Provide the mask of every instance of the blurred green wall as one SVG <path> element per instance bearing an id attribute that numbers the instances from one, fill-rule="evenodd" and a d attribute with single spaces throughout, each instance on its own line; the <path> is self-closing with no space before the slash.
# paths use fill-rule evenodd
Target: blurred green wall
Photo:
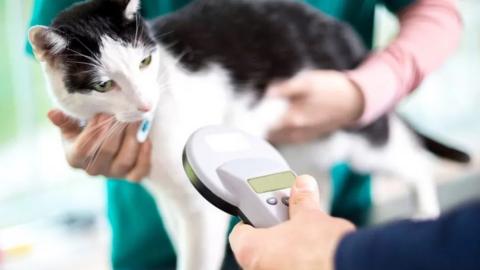
<path id="1" fill-rule="evenodd" d="M 31 111 L 27 117 L 31 123 L 30 126 L 35 130 L 46 123 L 46 119 L 45 115 L 50 105 L 46 92 L 39 64 L 29 56 L 25 52 L 26 33 L 30 16 L 33 0 L 0 0 L 0 145 L 10 141 L 16 138 L 20 131 L 21 125 L 19 116 L 22 111 Z M 12 5 L 20 8 L 21 12 L 13 14 Z M 29 89 L 24 89 L 26 85 L 30 85 Z M 12 22 L 12 17 L 16 20 Z M 24 101 L 29 99 L 29 103 Z"/>

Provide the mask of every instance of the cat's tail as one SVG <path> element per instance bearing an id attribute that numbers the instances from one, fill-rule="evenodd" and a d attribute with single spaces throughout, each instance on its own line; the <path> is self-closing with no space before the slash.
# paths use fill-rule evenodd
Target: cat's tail
<path id="1" fill-rule="evenodd" d="M 467 153 L 463 151 L 447 145 L 433 139 L 421 133 L 416 130 L 414 130 L 415 133 L 424 147 L 438 157 L 447 159 L 455 162 L 464 163 L 469 163 L 471 160 L 471 156 Z"/>
<path id="2" fill-rule="evenodd" d="M 424 134 L 416 128 L 405 119 L 401 118 L 404 123 L 409 127 L 419 140 L 422 146 L 426 148 L 428 151 L 441 158 L 447 159 L 452 161 L 466 164 L 471 161 L 471 156 L 467 153 L 463 151 L 450 146 L 436 140 Z"/>

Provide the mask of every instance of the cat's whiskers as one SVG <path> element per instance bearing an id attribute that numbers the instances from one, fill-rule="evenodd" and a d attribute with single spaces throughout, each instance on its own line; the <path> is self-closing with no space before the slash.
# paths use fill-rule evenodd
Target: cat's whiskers
<path id="1" fill-rule="evenodd" d="M 101 132 L 104 127 L 113 123 L 114 119 L 113 115 L 112 117 L 109 118 L 100 123 L 98 123 L 92 127 L 91 126 L 89 132 L 88 136 L 89 135 L 84 142 L 80 145 L 79 144 L 79 149 L 81 149 L 87 146 L 93 140 L 97 138 L 96 135 Z"/>
<path id="2" fill-rule="evenodd" d="M 78 74 L 96 74 L 99 72 L 96 70 L 83 70 L 85 71 L 80 71 L 76 73 Z"/>
<path id="3" fill-rule="evenodd" d="M 166 32 L 159 35 L 156 35 L 157 38 L 160 38 L 173 33 L 175 31 L 172 30 L 167 32 Z"/>
<path id="4" fill-rule="evenodd" d="M 157 81 L 156 79 L 157 85 L 161 88 L 171 88 L 171 84 L 170 81 L 166 80 L 168 79 L 168 73 L 166 72 L 161 72 L 157 77 Z M 162 92 L 164 92 L 163 90 Z"/>
<path id="5" fill-rule="evenodd" d="M 108 123 L 111 125 L 105 132 L 102 139 L 97 136 L 93 136 L 93 138 L 97 139 L 97 141 L 95 145 L 88 151 L 88 155 L 91 156 L 95 157 L 95 156 L 99 151 L 105 142 L 112 133 L 116 128 L 118 124 L 118 122 L 113 122 L 115 123 Z M 92 159 L 89 161 L 92 161 L 93 157 Z"/>
<path id="6" fill-rule="evenodd" d="M 92 165 L 94 165 L 98 158 L 102 148 L 105 143 L 111 136 L 115 134 L 115 132 L 121 132 L 126 128 L 127 124 L 119 122 L 115 122 L 106 134 L 103 139 L 100 140 L 96 147 L 92 149 L 93 151 L 93 155 L 88 164 L 85 171 L 89 171 Z"/>
<path id="7" fill-rule="evenodd" d="M 167 72 L 164 72 L 160 74 L 157 77 L 157 82 L 163 81 L 161 82 L 168 82 L 165 80 L 169 77 L 168 76 Z"/>
<path id="8" fill-rule="evenodd" d="M 76 54 L 78 53 L 72 53 L 68 54 L 64 54 L 64 56 L 71 56 L 76 57 L 80 56 L 84 57 L 81 55 Z"/>
<path id="9" fill-rule="evenodd" d="M 97 60 L 98 59 L 93 58 L 81 53 L 70 48 L 67 48 L 67 50 L 74 52 L 79 55 L 90 59 L 91 60 L 99 64 L 101 63 Z M 73 38 L 76 40 L 86 49 L 93 55 L 95 55 L 91 49 L 83 43 L 80 39 L 76 38 Z M 63 31 L 57 28 L 53 28 L 57 31 L 61 33 L 66 36 L 66 33 Z"/>
<path id="10" fill-rule="evenodd" d="M 91 49 L 83 43 L 80 39 L 76 38 L 74 39 L 76 40 L 86 49 L 93 55 L 95 55 Z"/>
<path id="11" fill-rule="evenodd" d="M 95 63 L 99 65 L 101 65 L 100 61 L 97 59 L 87 55 L 81 53 L 77 51 L 70 48 L 66 48 L 67 50 L 72 52 L 78 55 L 79 56 L 83 57 L 90 60 Z"/>
<path id="12" fill-rule="evenodd" d="M 167 80 L 168 76 L 168 74 L 164 73 L 166 74 L 159 75 L 156 79 L 157 84 L 160 86 L 170 86 L 170 81 Z"/>
<path id="13" fill-rule="evenodd" d="M 167 43 L 164 47 L 164 49 L 167 50 L 173 47 L 179 43 L 179 41 L 174 41 L 176 42 L 173 42 L 167 45 Z"/>
<path id="14" fill-rule="evenodd" d="M 158 84 L 159 87 L 164 88 L 170 88 L 171 86 L 172 85 L 168 82 L 162 82 Z"/>
<path id="15" fill-rule="evenodd" d="M 138 45 L 138 26 L 139 28 L 138 20 L 138 16 L 139 16 L 137 12 L 135 15 L 135 32 L 134 43 L 134 47 L 137 47 Z"/>
<path id="16" fill-rule="evenodd" d="M 138 34 L 139 39 L 143 34 L 143 27 L 141 27 L 141 31 L 139 36 Z M 138 45 L 138 44 L 137 43 L 137 45 Z"/>
<path id="17" fill-rule="evenodd" d="M 102 65 L 101 64 L 99 60 L 81 53 L 77 51 L 70 48 L 65 48 L 68 50 L 73 52 L 94 62 L 98 64 L 98 65 Z M 79 39 L 77 38 L 73 38 L 76 40 L 88 51 L 93 55 L 95 55 L 95 53 Z M 66 35 L 66 33 L 58 28 L 52 28 L 56 31 L 63 34 L 65 37 Z"/>
<path id="18" fill-rule="evenodd" d="M 65 63 L 78 64 L 92 66 L 90 67 L 101 68 L 98 65 L 90 63 L 79 61 L 65 61 Z"/>
<path id="19" fill-rule="evenodd" d="M 181 59 L 186 55 L 187 55 L 188 52 L 184 51 L 186 52 L 182 52 L 179 56 L 174 59 L 174 61 L 173 65 L 176 66 L 180 63 Z"/>

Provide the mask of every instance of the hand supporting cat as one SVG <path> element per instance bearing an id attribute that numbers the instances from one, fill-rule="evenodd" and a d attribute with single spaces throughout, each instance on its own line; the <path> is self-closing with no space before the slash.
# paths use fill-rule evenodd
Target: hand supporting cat
<path id="1" fill-rule="evenodd" d="M 59 128 L 64 142 L 67 161 L 72 167 L 84 170 L 90 175 L 94 176 L 101 175 L 109 177 L 125 179 L 134 182 L 138 182 L 148 175 L 150 168 L 151 143 L 149 139 L 143 144 L 138 143 L 136 139 L 136 133 L 138 129 L 138 123 L 134 124 L 130 124 L 121 132 L 115 132 L 102 144 L 102 139 L 107 133 L 114 122 L 112 117 L 105 115 L 97 115 L 87 123 L 85 127 L 80 127 L 79 122 L 70 118 L 58 110 L 51 110 L 48 114 L 50 121 Z M 102 146 L 98 150 L 96 154 L 95 162 L 93 162 L 94 151 L 100 143 Z"/>
<path id="2" fill-rule="evenodd" d="M 344 73 L 338 71 L 322 70 L 304 71 L 303 72 L 284 82 L 273 84 L 268 91 L 268 95 L 287 98 L 290 102 L 289 109 L 277 127 L 270 133 L 270 140 L 276 143 L 299 143 L 313 140 L 319 138 L 323 135 L 354 124 L 362 114 L 364 107 L 364 102 L 362 94 L 360 90 Z"/>

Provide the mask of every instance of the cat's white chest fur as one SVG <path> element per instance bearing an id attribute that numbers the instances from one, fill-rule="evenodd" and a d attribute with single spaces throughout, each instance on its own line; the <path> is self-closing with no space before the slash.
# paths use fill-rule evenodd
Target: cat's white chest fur
<path id="1" fill-rule="evenodd" d="M 182 69 L 173 63 L 161 71 L 161 76 L 168 78 L 168 90 L 161 94 L 157 107 L 150 136 L 153 148 L 152 155 L 152 165 L 150 177 L 145 183 L 155 198 L 175 248 L 180 259 L 178 269 L 219 269 L 223 256 L 226 243 L 226 232 L 228 224 L 228 216 L 208 203 L 200 194 L 196 192 L 183 171 L 182 162 L 182 156 L 183 148 L 190 134 L 200 127 L 208 125 L 216 125 L 224 123 L 233 100 L 233 87 L 230 83 L 228 74 L 218 66 L 213 66 L 201 72 L 191 73 Z"/>

